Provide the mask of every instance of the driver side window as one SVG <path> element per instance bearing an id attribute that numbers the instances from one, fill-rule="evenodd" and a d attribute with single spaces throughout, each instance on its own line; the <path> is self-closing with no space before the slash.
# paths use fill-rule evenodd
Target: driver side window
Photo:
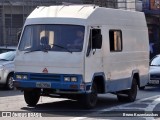
<path id="1" fill-rule="evenodd" d="M 89 41 L 87 51 L 86 57 L 87 55 L 88 57 L 91 50 L 92 49 L 95 47 L 94 40 L 95 42 L 95 39 L 99 38 L 96 36 L 101 36 L 101 29 L 91 29 L 90 32 Z M 101 47 L 100 48 L 101 50 Z"/>

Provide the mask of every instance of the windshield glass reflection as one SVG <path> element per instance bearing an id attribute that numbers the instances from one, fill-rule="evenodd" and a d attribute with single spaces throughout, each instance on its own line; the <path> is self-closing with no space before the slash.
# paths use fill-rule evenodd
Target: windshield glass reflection
<path id="1" fill-rule="evenodd" d="M 30 26 L 26 26 L 23 33 L 22 39 L 19 46 L 19 50 L 22 51 L 30 51 L 28 52 L 37 51 L 54 51 L 73 52 L 81 52 L 83 48 L 84 36 L 84 26 L 72 25 L 28 25 Z"/>

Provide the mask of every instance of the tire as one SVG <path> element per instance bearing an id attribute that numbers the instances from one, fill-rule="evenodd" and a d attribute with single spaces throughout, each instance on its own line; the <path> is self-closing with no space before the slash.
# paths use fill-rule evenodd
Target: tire
<path id="1" fill-rule="evenodd" d="M 84 106 L 86 109 L 91 109 L 95 107 L 97 103 L 98 98 L 97 93 L 97 87 L 95 83 L 94 82 L 91 89 L 91 93 L 90 93 L 83 95 L 80 101 Z"/>
<path id="2" fill-rule="evenodd" d="M 117 94 L 117 98 L 119 102 L 127 102 L 128 100 L 127 101 L 128 98 L 126 96 L 118 95 Z"/>
<path id="3" fill-rule="evenodd" d="M 145 86 L 141 86 L 143 87 L 139 87 L 139 90 L 144 90 L 145 88 Z"/>
<path id="4" fill-rule="evenodd" d="M 131 88 L 128 92 L 128 101 L 130 102 L 134 102 L 136 100 L 137 92 L 137 83 L 135 78 L 134 77 Z"/>
<path id="5" fill-rule="evenodd" d="M 121 102 L 134 102 L 136 100 L 137 92 L 137 85 L 135 77 L 132 82 L 132 84 L 131 89 L 127 90 L 124 92 L 126 95 L 127 96 L 117 95 L 118 100 Z"/>
<path id="6" fill-rule="evenodd" d="M 28 105 L 29 106 L 33 107 L 36 106 L 37 102 L 38 103 L 40 96 L 40 90 L 39 90 L 35 89 L 37 90 L 33 90 L 27 91 L 29 90 L 24 90 L 24 97 L 25 101 Z"/>
<path id="7" fill-rule="evenodd" d="M 13 74 L 9 74 L 7 78 L 6 87 L 6 89 L 11 90 L 15 89 L 14 88 L 13 83 Z"/>

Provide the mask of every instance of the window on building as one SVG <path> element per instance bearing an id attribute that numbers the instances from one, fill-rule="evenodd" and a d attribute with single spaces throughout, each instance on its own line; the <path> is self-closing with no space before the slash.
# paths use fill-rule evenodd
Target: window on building
<path id="1" fill-rule="evenodd" d="M 121 30 L 110 30 L 109 33 L 110 49 L 110 51 L 113 52 L 118 52 L 122 51 L 122 34 Z"/>

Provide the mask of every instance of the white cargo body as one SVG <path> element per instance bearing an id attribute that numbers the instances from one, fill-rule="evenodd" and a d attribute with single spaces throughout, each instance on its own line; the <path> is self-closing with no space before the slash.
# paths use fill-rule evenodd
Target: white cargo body
<path id="1" fill-rule="evenodd" d="M 30 14 L 26 20 L 21 36 L 15 60 L 15 76 L 14 85 L 18 88 L 24 91 L 24 95 L 26 103 L 31 106 L 36 105 L 39 99 L 40 95 L 45 95 L 49 96 L 52 94 L 56 94 L 60 97 L 66 97 L 76 99 L 82 102 L 88 108 L 92 108 L 96 105 L 98 93 L 112 93 L 117 94 L 118 100 L 133 101 L 136 99 L 137 91 L 137 86 L 142 90 L 149 81 L 149 49 L 148 32 L 145 17 L 143 13 L 139 12 L 123 10 L 119 10 L 88 5 L 70 5 L 68 6 L 58 6 L 38 7 Z M 77 35 L 80 39 L 76 39 Z"/>

